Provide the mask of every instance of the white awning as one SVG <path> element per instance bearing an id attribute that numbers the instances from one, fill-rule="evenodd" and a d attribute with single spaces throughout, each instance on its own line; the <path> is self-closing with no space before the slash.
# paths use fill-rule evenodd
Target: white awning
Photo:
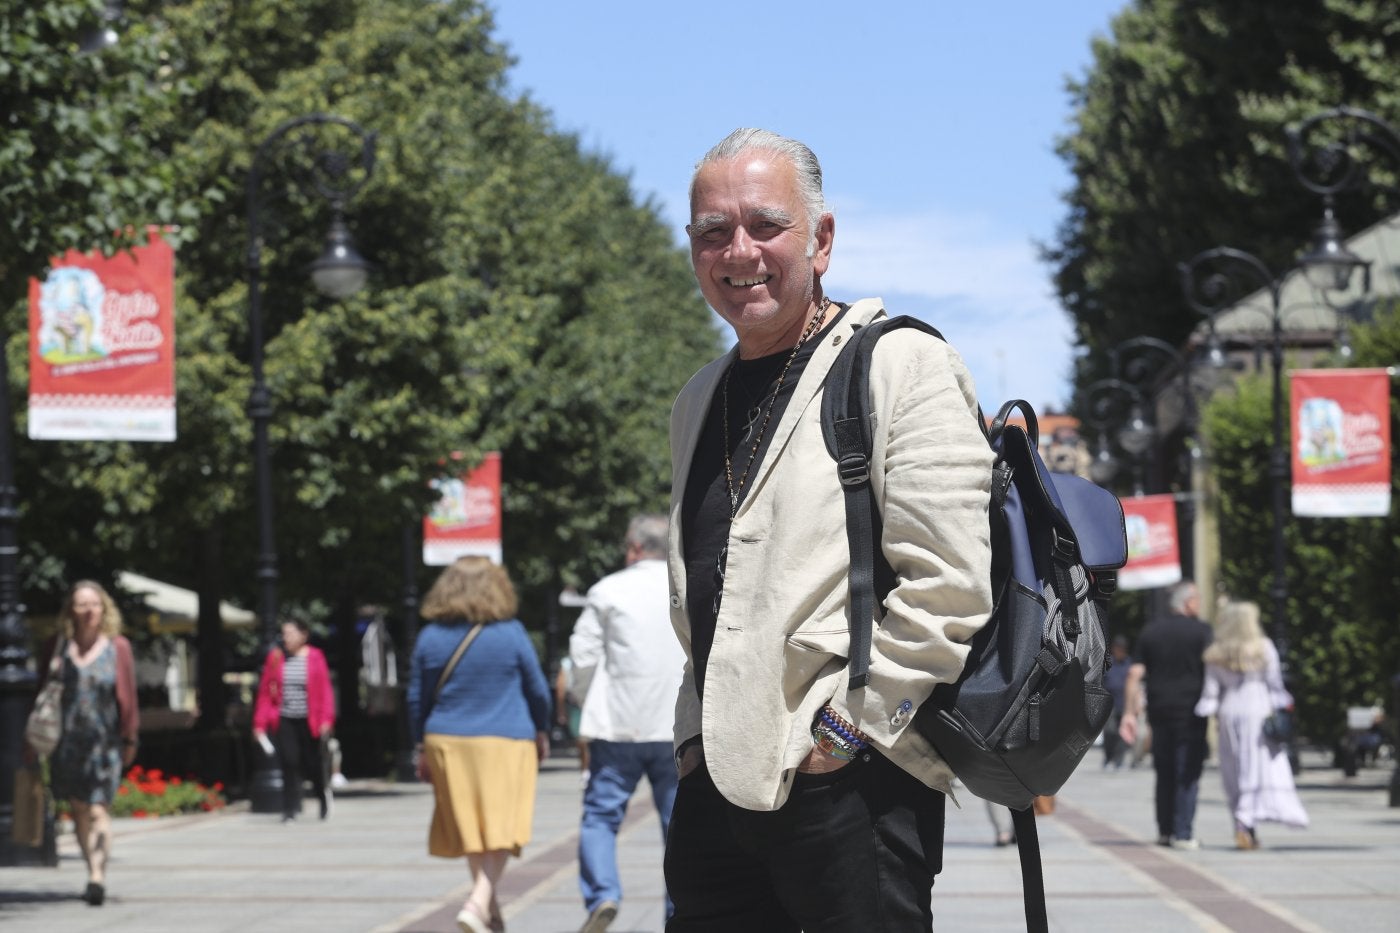
<path id="1" fill-rule="evenodd" d="M 185 627 L 179 623 L 185 623 L 192 629 L 198 614 L 198 597 L 195 592 L 131 572 L 122 571 L 117 574 L 118 585 L 128 593 L 139 598 L 159 616 L 160 629 L 167 630 Z M 224 627 L 250 627 L 256 624 L 258 616 L 252 611 L 238 608 L 226 602 L 220 602 L 220 616 Z"/>

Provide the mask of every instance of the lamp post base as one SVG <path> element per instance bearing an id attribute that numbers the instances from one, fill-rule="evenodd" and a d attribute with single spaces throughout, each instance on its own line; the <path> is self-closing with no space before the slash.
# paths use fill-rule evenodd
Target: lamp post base
<path id="1" fill-rule="evenodd" d="M 0 670 L 0 867 L 23 866 L 43 866 L 56 867 L 58 863 L 55 823 L 51 805 L 44 808 L 42 838 L 39 846 L 18 845 L 13 841 L 14 813 L 13 807 L 15 775 L 22 762 L 24 732 L 29 710 L 35 695 L 36 677 L 24 668 L 9 666 Z"/>

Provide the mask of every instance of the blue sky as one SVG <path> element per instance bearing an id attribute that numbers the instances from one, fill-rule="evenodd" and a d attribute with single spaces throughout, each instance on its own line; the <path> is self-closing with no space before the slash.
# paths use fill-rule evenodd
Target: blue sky
<path id="1" fill-rule="evenodd" d="M 1071 116 L 1065 78 L 1082 77 L 1091 61 L 1091 39 L 1104 34 L 1127 0 L 1010 0 L 990 4 L 921 0 L 862 4 L 783 0 L 678 4 L 657 0 L 595 0 L 579 3 L 495 0 L 497 35 L 516 59 L 509 85 L 551 111 L 557 129 L 576 133 L 587 150 L 608 156 L 641 198 L 652 198 L 683 244 L 689 178 L 695 162 L 711 145 L 738 126 L 762 126 L 811 145 L 823 164 L 827 198 L 836 216 L 836 237 L 825 289 L 836 300 L 881 295 L 890 311 L 920 316 L 937 326 L 967 359 L 985 409 L 1011 397 L 1025 397 L 1040 409 L 1067 401 L 1072 357 L 1069 322 L 1053 297 L 1049 268 L 1037 260 L 1036 242 L 1048 242 L 1066 213 L 1061 197 L 1072 181 L 1052 147 Z"/>

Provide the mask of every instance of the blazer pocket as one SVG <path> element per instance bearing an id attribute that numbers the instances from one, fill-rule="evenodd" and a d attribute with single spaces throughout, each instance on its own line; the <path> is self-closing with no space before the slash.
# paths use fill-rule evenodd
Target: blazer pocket
<path id="1" fill-rule="evenodd" d="M 807 686 L 820 677 L 846 666 L 849 647 L 849 632 L 843 629 L 830 631 L 799 631 L 787 637 L 788 647 L 785 653 L 785 683 L 789 690 Z"/>

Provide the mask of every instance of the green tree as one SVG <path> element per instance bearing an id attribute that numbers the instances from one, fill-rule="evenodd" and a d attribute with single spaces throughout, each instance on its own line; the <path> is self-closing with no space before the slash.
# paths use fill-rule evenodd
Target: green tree
<path id="1" fill-rule="evenodd" d="M 1173 0 L 1136 0 L 1113 21 L 1111 35 L 1095 40 L 1089 73 L 1068 85 L 1075 110 L 1071 130 L 1056 147 L 1075 178 L 1065 198 L 1068 211 L 1053 243 L 1045 249 L 1062 302 L 1074 321 L 1077 342 L 1089 351 L 1080 363 L 1080 385 L 1105 374 L 1106 349 L 1142 333 L 1180 345 L 1197 323 L 1184 303 L 1175 265 L 1217 244 L 1242 248 L 1259 256 L 1278 274 L 1289 268 L 1319 217 L 1317 202 L 1298 184 L 1284 152 L 1284 127 L 1314 112 L 1345 103 L 1400 117 L 1400 4 L 1392 0 L 1308 0 L 1284 4 L 1205 4 Z M 1340 205 L 1348 229 L 1357 230 L 1379 217 L 1383 205 L 1369 198 Z"/>
<path id="2" fill-rule="evenodd" d="M 62 444 L 31 452 L 26 463 L 35 492 L 26 518 L 38 566 L 125 565 L 199 588 L 209 607 L 222 588 L 250 606 L 255 597 L 250 429 L 244 408 L 250 384 L 242 259 L 248 246 L 241 190 L 256 144 L 288 118 L 315 111 L 339 113 L 378 134 L 378 163 L 364 190 L 346 207 L 359 249 L 378 266 L 366 292 L 338 303 L 314 295 L 303 268 L 321 249 L 328 208 L 290 183 L 297 162 L 276 160 L 266 175 L 263 265 L 277 541 L 283 600 L 339 622 L 343 634 L 359 602 L 394 603 L 401 588 L 400 531 L 423 515 L 431 501 L 430 478 L 469 467 L 492 448 L 504 452 L 506 561 L 522 590 L 522 616 L 536 626 L 559 583 L 586 584 L 615 567 L 628 514 L 664 504 L 668 481 L 667 415 L 682 380 L 718 351 L 718 337 L 679 250 L 652 204 L 639 202 L 623 176 L 553 127 L 546 111 L 504 91 L 509 60 L 484 6 L 471 0 L 190 0 L 147 6 L 172 43 L 171 63 L 191 87 L 189 97 L 169 111 L 163 138 L 173 158 L 190 167 L 189 190 L 215 189 L 230 207 L 199 216 L 177 258 L 179 441 L 168 445 Z M 344 649 L 342 673 L 353 681 L 353 652 Z"/>
<path id="3" fill-rule="evenodd" d="M 171 75 L 167 62 L 169 50 L 164 37 L 137 20 L 117 22 L 121 38 L 115 45 L 85 53 L 80 47 L 103 25 L 101 0 L 0 1 L 0 96 L 5 100 L 5 123 L 0 140 L 0 310 L 9 314 L 7 333 L 14 334 L 24 319 L 11 313 L 26 291 L 28 277 L 42 274 L 51 257 L 70 249 L 116 249 L 145 233 L 128 229 L 132 223 L 179 223 L 194 220 L 204 204 L 180 180 L 180 169 L 160 147 L 156 118 L 189 89 Z"/>

